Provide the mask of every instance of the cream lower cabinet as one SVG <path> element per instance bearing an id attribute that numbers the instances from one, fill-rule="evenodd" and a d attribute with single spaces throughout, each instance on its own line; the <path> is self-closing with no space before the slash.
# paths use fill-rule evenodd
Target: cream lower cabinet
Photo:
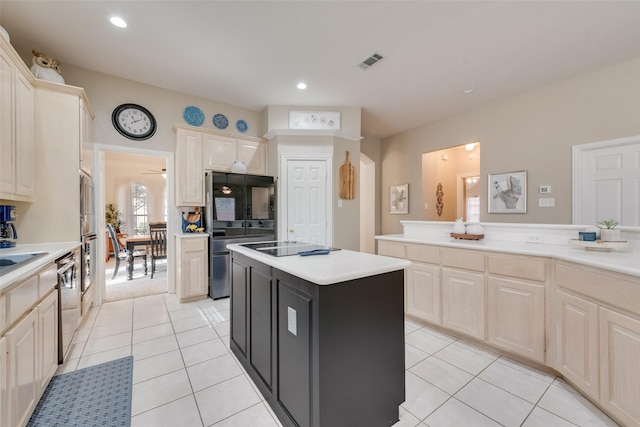
<path id="1" fill-rule="evenodd" d="M 604 408 L 610 412 L 627 426 L 640 426 L 640 320 L 600 307 L 599 312 L 600 322 L 600 371 L 601 375 L 600 396 L 600 402 Z"/>
<path id="2" fill-rule="evenodd" d="M 545 286 L 511 279 L 488 277 L 488 283 L 487 308 L 488 312 L 487 339 L 489 343 L 540 362 L 545 362 Z"/>
<path id="3" fill-rule="evenodd" d="M 57 319 L 58 313 L 58 291 L 54 289 L 38 306 L 39 347 L 39 396 L 43 393 L 58 367 L 58 323 Z"/>
<path id="4" fill-rule="evenodd" d="M 440 273 L 440 268 L 436 266 L 419 263 L 414 262 L 407 272 L 406 299 L 406 313 L 422 320 L 437 324 L 441 324 L 441 317 L 440 302 L 441 298 Z"/>
<path id="5" fill-rule="evenodd" d="M 457 331 L 482 340 L 485 340 L 485 275 L 465 271 L 442 268 L 442 325 Z"/>
<path id="6" fill-rule="evenodd" d="M 21 320 L 6 332 L 5 337 L 7 341 L 8 375 L 7 381 L 8 387 L 8 410 L 9 420 L 8 425 L 12 427 L 21 427 L 26 425 L 39 398 L 38 351 L 38 309 L 34 308 Z"/>
<path id="7" fill-rule="evenodd" d="M 556 369 L 562 374 L 573 384 L 589 396 L 597 400 L 599 396 L 598 333 L 598 308 L 596 304 L 557 289 L 554 300 L 555 304 L 554 314 L 555 322 L 555 351 Z"/>
<path id="8" fill-rule="evenodd" d="M 176 279 L 177 277 L 176 290 L 177 296 L 180 302 L 186 302 L 206 298 L 208 291 L 208 240 L 209 236 L 205 234 L 200 236 L 176 236 Z"/>
<path id="9" fill-rule="evenodd" d="M 8 415 L 7 394 L 7 370 L 8 372 L 7 359 L 6 340 L 4 337 L 0 337 L 0 425 L 3 426 L 8 425 L 8 421 L 7 417 Z"/>

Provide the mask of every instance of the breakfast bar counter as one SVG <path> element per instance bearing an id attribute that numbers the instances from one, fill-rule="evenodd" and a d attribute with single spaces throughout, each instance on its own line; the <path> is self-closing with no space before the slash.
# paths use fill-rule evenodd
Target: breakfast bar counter
<path id="1" fill-rule="evenodd" d="M 332 427 L 384 427 L 393 425 L 399 418 L 399 405 L 405 400 L 404 339 L 404 269 L 411 265 L 409 261 L 346 250 L 334 250 L 327 254 L 310 256 L 276 256 L 238 244 L 227 245 L 231 253 L 232 284 L 231 295 L 231 348 L 254 381 L 283 426 Z"/>

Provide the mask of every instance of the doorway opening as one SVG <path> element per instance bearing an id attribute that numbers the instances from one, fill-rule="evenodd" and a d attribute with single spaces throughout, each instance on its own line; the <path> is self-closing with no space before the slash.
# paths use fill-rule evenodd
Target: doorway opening
<path id="1" fill-rule="evenodd" d="M 151 280 L 151 252 L 147 244 L 143 243 L 134 247 L 134 257 L 132 274 L 129 280 L 126 246 L 132 240 L 143 238 L 148 234 L 148 223 L 153 222 L 167 222 L 167 234 L 172 235 L 175 214 L 173 191 L 173 153 L 104 145 L 96 145 L 96 212 L 99 230 L 106 230 L 99 234 L 99 246 L 102 251 L 100 259 L 101 265 L 98 269 L 98 289 L 94 304 L 98 305 L 105 301 L 113 301 L 175 291 L 175 284 L 173 277 L 173 244 L 168 244 L 166 260 L 156 260 L 156 272 Z M 119 232 L 112 238 L 106 228 L 108 206 L 117 211 L 119 219 Z M 146 254 L 146 275 L 145 270 L 145 252 Z"/>

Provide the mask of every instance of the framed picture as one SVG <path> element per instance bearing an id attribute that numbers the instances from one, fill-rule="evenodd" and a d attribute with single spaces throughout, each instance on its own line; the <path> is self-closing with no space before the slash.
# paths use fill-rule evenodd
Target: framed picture
<path id="1" fill-rule="evenodd" d="M 512 172 L 488 175 L 488 213 L 527 213 L 527 171 Z"/>
<path id="2" fill-rule="evenodd" d="M 394 185 L 390 187 L 390 214 L 408 214 L 409 195 L 408 190 L 408 184 L 403 184 L 401 185 Z"/>

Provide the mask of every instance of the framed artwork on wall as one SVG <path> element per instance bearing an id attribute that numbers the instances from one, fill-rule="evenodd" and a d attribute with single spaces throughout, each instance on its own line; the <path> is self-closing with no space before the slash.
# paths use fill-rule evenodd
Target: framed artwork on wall
<path id="1" fill-rule="evenodd" d="M 390 186 L 390 214 L 408 214 L 408 204 L 409 200 L 408 187 L 409 184 L 404 184 L 400 185 L 394 185 Z"/>
<path id="2" fill-rule="evenodd" d="M 488 175 L 488 213 L 527 213 L 527 171 L 512 172 Z"/>

